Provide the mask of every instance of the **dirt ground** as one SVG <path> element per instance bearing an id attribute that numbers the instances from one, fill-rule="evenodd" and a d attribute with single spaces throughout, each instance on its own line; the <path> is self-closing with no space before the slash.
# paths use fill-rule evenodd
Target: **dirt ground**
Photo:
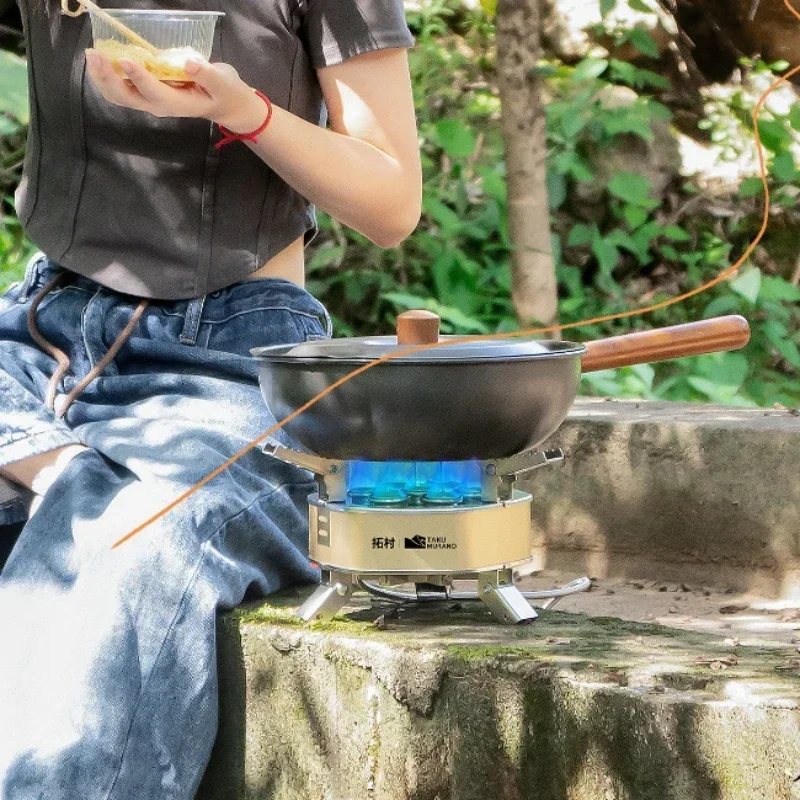
<path id="1" fill-rule="evenodd" d="M 675 628 L 715 634 L 731 640 L 731 644 L 770 646 L 792 644 L 800 653 L 800 603 L 769 600 L 752 595 L 722 592 L 701 586 L 663 582 L 602 579 L 593 579 L 590 591 L 563 599 L 556 606 L 559 610 L 584 613 L 600 617 L 613 617 L 636 622 L 651 622 Z M 536 575 L 520 578 L 519 585 L 522 590 L 535 590 L 564 585 L 578 576 L 543 572 Z"/>

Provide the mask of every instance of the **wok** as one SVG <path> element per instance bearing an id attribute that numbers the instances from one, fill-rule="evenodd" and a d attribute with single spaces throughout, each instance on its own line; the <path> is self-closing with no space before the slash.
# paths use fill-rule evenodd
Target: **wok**
<path id="1" fill-rule="evenodd" d="M 285 425 L 284 430 L 299 446 L 322 457 L 344 460 L 446 461 L 505 458 L 539 445 L 556 431 L 566 417 L 577 394 L 581 373 L 744 347 L 751 333 L 747 321 L 738 315 L 725 317 L 609 338 L 584 344 L 528 338 L 464 341 L 400 356 L 375 366 L 344 383 Z M 399 316 L 397 337 L 347 338 L 256 348 L 250 351 L 259 361 L 259 382 L 265 402 L 277 420 L 282 420 L 346 374 L 386 354 L 409 349 L 410 345 L 455 339 L 438 335 L 438 317 L 428 312 L 412 311 Z"/>

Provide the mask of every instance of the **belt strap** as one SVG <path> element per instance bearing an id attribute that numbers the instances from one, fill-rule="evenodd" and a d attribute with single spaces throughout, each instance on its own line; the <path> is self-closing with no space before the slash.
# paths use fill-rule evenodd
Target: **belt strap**
<path id="1" fill-rule="evenodd" d="M 205 300 L 205 295 L 191 300 L 188 304 L 183 329 L 178 340 L 182 343 L 193 346 L 196 344 L 200 324 Z"/>

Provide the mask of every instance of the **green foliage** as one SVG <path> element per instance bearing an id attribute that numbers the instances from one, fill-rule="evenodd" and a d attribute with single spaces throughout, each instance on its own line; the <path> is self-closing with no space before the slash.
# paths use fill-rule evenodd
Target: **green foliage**
<path id="1" fill-rule="evenodd" d="M 13 215 L 0 213 L 0 290 L 4 289 L 7 285 L 21 278 L 24 266 L 35 251 L 34 247 L 23 235 L 18 222 Z"/>
<path id="2" fill-rule="evenodd" d="M 601 16 L 605 18 L 614 10 L 617 4 L 617 0 L 600 0 L 600 6 Z"/>
<path id="3" fill-rule="evenodd" d="M 0 50 L 0 115 L 8 115 L 14 118 L 21 124 L 28 124 L 28 115 L 27 72 L 24 60 L 9 52 Z M 6 135 L 9 131 L 5 129 L 0 129 L 0 135 Z"/>
<path id="4" fill-rule="evenodd" d="M 25 146 L 25 126 L 28 120 L 27 72 L 24 60 L 9 52 L 0 51 L 0 288 L 19 278 L 23 265 L 34 249 L 25 239 L 18 223 L 13 214 L 10 193 L 19 179 Z"/>
<path id="5" fill-rule="evenodd" d="M 591 221 L 576 221 L 575 214 L 584 212 L 573 197 L 582 184 L 599 188 L 594 165 L 612 163 L 615 151 L 630 145 L 631 137 L 652 143 L 655 126 L 669 121 L 669 111 L 648 94 L 666 87 L 663 77 L 630 63 L 590 57 L 573 67 L 553 63 L 542 68 L 556 100 L 548 105 L 548 158 L 551 205 L 563 221 L 555 226 L 560 235 L 554 249 L 561 292 L 561 322 L 570 323 L 653 303 L 690 290 L 711 279 L 730 264 L 756 231 L 747 215 L 733 216 L 723 238 L 712 228 L 720 225 L 712 219 L 669 217 L 652 196 L 650 181 L 643 175 L 621 170 L 600 177 L 603 210 Z M 781 277 L 750 268 L 730 283 L 649 316 L 578 329 L 582 338 L 598 337 L 653 325 L 669 325 L 722 314 L 740 313 L 752 322 L 753 336 L 746 352 L 711 355 L 584 376 L 584 391 L 616 397 L 709 401 L 744 405 L 800 405 L 800 326 L 799 289 Z M 798 172 L 793 153 L 796 140 L 791 130 L 800 130 L 800 105 L 783 115 L 765 112 L 759 130 L 770 155 L 770 179 L 775 209 L 795 203 Z M 751 104 L 739 92 L 731 99 L 745 127 L 745 146 L 752 147 Z M 617 41 L 629 41 L 647 56 L 655 55 L 642 35 L 616 31 Z M 634 90 L 626 103 L 607 102 L 615 85 Z M 760 179 L 743 182 L 741 197 L 762 193 Z M 757 72 L 773 72 L 787 65 L 752 65 Z"/>
<path id="6" fill-rule="evenodd" d="M 447 332 L 477 333 L 517 329 L 510 297 L 511 282 L 498 100 L 491 82 L 491 29 L 479 13 L 459 22 L 454 34 L 451 6 L 441 1 L 411 16 L 418 44 L 411 58 L 424 166 L 424 213 L 420 226 L 399 251 L 381 253 L 328 219 L 310 264 L 310 288 L 335 309 L 338 334 L 391 331 L 394 313 L 416 305 L 439 312 Z M 543 62 L 538 71 L 547 84 L 548 190 L 554 217 L 553 251 L 561 293 L 560 314 L 564 324 L 624 310 L 692 289 L 724 269 L 754 231 L 745 217 L 726 231 L 730 242 L 713 231 L 711 220 L 671 218 L 663 212 L 646 176 L 624 170 L 597 178 L 593 165 L 607 161 L 633 138 L 652 143 L 655 125 L 669 124 L 670 112 L 651 95 L 669 88 L 668 80 L 648 69 L 612 58 L 589 57 L 573 66 Z M 744 405 L 800 405 L 797 356 L 799 322 L 794 287 L 787 281 L 752 269 L 733 282 L 654 315 L 577 329 L 575 338 L 595 338 L 658 325 L 669 325 L 723 313 L 742 313 L 753 321 L 753 341 L 745 352 L 699 357 L 584 376 L 584 392 L 615 396 L 723 402 Z M 576 218 L 575 190 L 599 185 L 599 213 L 591 220 Z M 788 183 L 795 174 L 794 164 L 782 150 L 772 167 L 772 174 Z M 654 55 L 648 33 L 615 32 L 647 55 Z M 609 92 L 620 85 L 630 90 L 633 100 L 624 104 L 606 103 Z M 800 108 L 783 122 L 800 126 Z M 768 126 L 776 146 L 787 138 Z M 750 112 L 742 100 L 742 118 Z"/>

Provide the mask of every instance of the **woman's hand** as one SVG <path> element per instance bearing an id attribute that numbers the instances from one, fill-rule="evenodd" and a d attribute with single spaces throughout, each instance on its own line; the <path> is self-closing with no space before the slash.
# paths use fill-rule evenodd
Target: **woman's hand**
<path id="1" fill-rule="evenodd" d="M 195 83 L 182 86 L 168 85 L 156 79 L 140 65 L 122 58 L 119 63 L 128 79 L 121 77 L 106 57 L 93 50 L 86 50 L 87 71 L 103 97 L 111 103 L 147 112 L 159 117 L 185 117 L 209 119 L 237 133 L 255 130 L 264 120 L 264 104 L 241 78 L 232 66 L 222 63 L 211 64 L 199 61 L 188 61 L 185 68 Z"/>

